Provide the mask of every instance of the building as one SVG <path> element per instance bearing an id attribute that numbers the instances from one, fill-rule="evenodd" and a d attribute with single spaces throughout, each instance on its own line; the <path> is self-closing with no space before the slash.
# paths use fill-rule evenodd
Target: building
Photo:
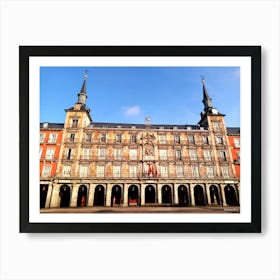
<path id="1" fill-rule="evenodd" d="M 52 135 L 54 131 L 58 133 L 55 152 L 47 149 L 55 149 L 44 142 L 41 157 L 41 172 L 40 183 L 42 208 L 70 207 L 121 206 L 163 206 L 167 205 L 178 206 L 239 206 L 239 192 L 240 184 L 239 177 L 233 156 L 232 142 L 225 124 L 224 115 L 212 106 L 212 101 L 208 94 L 204 81 L 202 79 L 202 89 L 204 109 L 201 113 L 201 119 L 197 125 L 185 125 L 151 124 L 151 119 L 147 116 L 145 124 L 109 123 L 97 123 L 91 118 L 90 110 L 86 105 L 87 96 L 86 75 L 76 103 L 72 107 L 65 110 L 66 116 L 64 124 L 41 124 L 41 134 Z M 47 153 L 54 156 L 51 162 L 47 161 Z M 47 168 L 51 168 L 51 172 L 45 172 Z M 41 195 L 44 186 L 45 195 Z"/>
<path id="2" fill-rule="evenodd" d="M 228 133 L 229 145 L 230 145 L 232 157 L 234 163 L 236 175 L 240 178 L 240 128 L 229 128 L 227 129 Z"/>

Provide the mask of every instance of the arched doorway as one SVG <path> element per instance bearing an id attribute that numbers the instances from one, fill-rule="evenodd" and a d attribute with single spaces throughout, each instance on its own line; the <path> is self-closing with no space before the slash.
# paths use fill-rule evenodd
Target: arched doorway
<path id="1" fill-rule="evenodd" d="M 77 207 L 84 207 L 86 206 L 87 196 L 87 187 L 85 185 L 81 185 L 79 188 L 78 193 L 77 203 Z"/>
<path id="2" fill-rule="evenodd" d="M 40 185 L 40 208 L 45 208 L 46 201 L 48 189 L 48 185 Z"/>
<path id="3" fill-rule="evenodd" d="M 69 207 L 70 203 L 70 187 L 67 185 L 62 185 L 60 188 L 60 190 L 59 195 L 61 199 L 60 203 L 60 207 Z"/>
<path id="4" fill-rule="evenodd" d="M 232 206 L 236 206 L 238 205 L 237 196 L 236 198 L 236 193 L 233 187 L 229 185 L 227 185 L 224 190 L 225 192 L 225 196 L 227 205 Z"/>
<path id="5" fill-rule="evenodd" d="M 111 206 L 120 206 L 121 202 L 122 192 L 121 187 L 118 185 L 114 185 L 112 189 L 111 200 Z"/>
<path id="6" fill-rule="evenodd" d="M 146 205 L 148 203 L 155 203 L 156 201 L 155 193 L 155 189 L 154 186 L 150 185 L 148 185 L 147 187 L 146 185 L 145 192 L 145 201 Z"/>
<path id="7" fill-rule="evenodd" d="M 205 206 L 206 205 L 204 192 L 203 188 L 199 185 L 196 185 L 194 188 L 195 205 L 201 206 Z"/>
<path id="8" fill-rule="evenodd" d="M 128 190 L 128 205 L 131 206 L 137 206 L 138 204 L 138 187 L 134 185 L 131 185 Z"/>
<path id="9" fill-rule="evenodd" d="M 210 187 L 210 191 L 211 205 L 221 205 L 220 193 L 217 187 L 218 186 L 212 185 Z"/>
<path id="10" fill-rule="evenodd" d="M 189 205 L 189 199 L 188 190 L 186 186 L 184 185 L 180 185 L 178 188 L 178 201 L 180 206 L 185 206 Z"/>
<path id="11" fill-rule="evenodd" d="M 104 206 L 105 204 L 105 190 L 103 186 L 101 185 L 97 185 L 95 189 L 94 198 L 94 204 L 92 205 L 97 206 Z"/>
<path id="12" fill-rule="evenodd" d="M 162 198 L 162 204 L 171 204 L 172 202 L 172 200 L 171 187 L 167 185 L 164 185 L 161 190 Z"/>

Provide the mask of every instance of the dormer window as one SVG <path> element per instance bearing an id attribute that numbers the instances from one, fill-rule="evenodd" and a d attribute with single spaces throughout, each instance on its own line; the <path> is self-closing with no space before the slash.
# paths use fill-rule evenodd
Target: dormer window
<path id="1" fill-rule="evenodd" d="M 72 128 L 77 128 L 78 126 L 78 119 L 73 119 L 72 122 Z"/>

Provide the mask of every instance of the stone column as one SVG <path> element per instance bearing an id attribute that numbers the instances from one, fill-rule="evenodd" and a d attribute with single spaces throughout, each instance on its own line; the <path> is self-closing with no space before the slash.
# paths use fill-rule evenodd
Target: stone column
<path id="1" fill-rule="evenodd" d="M 223 206 L 227 206 L 225 194 L 225 184 L 221 184 L 221 190 L 222 200 L 222 204 Z"/>
<path id="2" fill-rule="evenodd" d="M 162 190 L 162 186 L 163 185 L 159 184 L 156 186 L 157 198 L 157 202 L 158 204 L 162 204 L 162 193 L 161 188 Z"/>
<path id="3" fill-rule="evenodd" d="M 128 206 L 128 192 L 129 184 L 124 184 L 123 187 L 123 206 Z"/>
<path id="4" fill-rule="evenodd" d="M 94 195 L 95 187 L 97 187 L 93 184 L 90 184 L 89 189 L 89 195 L 87 205 L 88 206 L 92 207 L 93 205 L 94 199 Z"/>
<path id="5" fill-rule="evenodd" d="M 106 193 L 106 200 L 105 205 L 106 207 L 110 207 L 111 205 L 111 201 L 112 187 L 114 187 L 110 184 L 107 184 Z"/>
<path id="6" fill-rule="evenodd" d="M 211 205 L 211 201 L 210 190 L 210 185 L 209 184 L 205 184 L 206 191 L 207 197 L 208 206 L 209 205 Z"/>
<path id="7" fill-rule="evenodd" d="M 73 184 L 71 198 L 70 203 L 70 207 L 77 207 L 77 203 L 78 193 L 79 185 L 77 184 Z"/>
<path id="8" fill-rule="evenodd" d="M 194 184 L 190 184 L 190 189 L 191 203 L 192 206 L 195 206 L 195 200 L 194 191 L 194 187 L 195 185 Z"/>
<path id="9" fill-rule="evenodd" d="M 180 185 L 174 184 L 174 199 L 173 204 L 179 205 L 177 204 L 179 204 L 178 193 L 178 186 Z"/>
<path id="10" fill-rule="evenodd" d="M 61 199 L 59 195 L 60 189 L 60 185 L 59 185 L 55 183 L 54 182 L 53 186 L 51 198 L 50 204 L 50 208 L 53 208 L 60 207 L 60 203 Z"/>
<path id="11" fill-rule="evenodd" d="M 50 201 L 51 199 L 53 186 L 50 184 L 48 186 L 48 190 L 45 204 L 45 208 L 49 208 L 50 206 Z"/>
<path id="12" fill-rule="evenodd" d="M 141 206 L 144 205 L 145 205 L 145 185 L 143 184 L 142 183 L 140 187 L 141 199 Z"/>

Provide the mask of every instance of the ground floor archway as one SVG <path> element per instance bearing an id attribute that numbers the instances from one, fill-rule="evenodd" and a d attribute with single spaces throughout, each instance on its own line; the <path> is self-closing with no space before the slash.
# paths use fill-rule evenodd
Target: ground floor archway
<path id="1" fill-rule="evenodd" d="M 205 200 L 205 196 L 204 191 L 202 186 L 198 185 L 197 184 L 194 188 L 195 205 L 200 206 L 205 206 L 206 204 Z"/>
<path id="2" fill-rule="evenodd" d="M 234 188 L 230 185 L 226 185 L 225 189 L 224 189 L 226 201 L 227 205 L 232 206 L 237 206 L 238 204 L 236 193 Z"/>
<path id="3" fill-rule="evenodd" d="M 95 189 L 94 196 L 94 201 L 93 205 L 96 206 L 104 206 L 105 204 L 105 190 L 104 186 L 100 185 L 97 185 Z"/>
<path id="4" fill-rule="evenodd" d="M 120 186 L 118 185 L 114 185 L 112 189 L 111 200 L 111 206 L 120 206 L 121 202 L 122 194 L 122 190 Z"/>
<path id="5" fill-rule="evenodd" d="M 128 190 L 128 205 L 131 206 L 137 206 L 139 204 L 139 200 L 138 187 L 135 185 L 131 185 Z"/>
<path id="6" fill-rule="evenodd" d="M 60 207 L 69 207 L 70 203 L 70 187 L 67 185 L 62 185 L 60 188 L 60 190 L 59 195 L 61 200 L 60 201 Z"/>
<path id="7" fill-rule="evenodd" d="M 162 187 L 161 191 L 162 199 L 162 203 L 165 204 L 171 204 L 172 202 L 172 196 L 171 187 L 169 185 L 165 185 L 163 186 Z"/>
<path id="8" fill-rule="evenodd" d="M 190 204 L 189 193 L 189 192 L 188 188 L 184 185 L 180 185 L 178 188 L 178 204 L 181 206 L 186 206 Z"/>
<path id="9" fill-rule="evenodd" d="M 155 203 L 156 201 L 155 190 L 154 186 L 150 185 L 148 185 L 147 187 L 146 185 L 145 192 L 145 203 Z"/>
<path id="10" fill-rule="evenodd" d="M 211 205 L 221 205 L 221 202 L 220 191 L 217 186 L 213 185 L 211 185 L 210 188 L 210 193 Z"/>
<path id="11" fill-rule="evenodd" d="M 86 206 L 87 198 L 87 187 L 85 185 L 81 185 L 79 188 L 78 193 L 77 203 L 77 207 L 84 207 Z"/>
<path id="12" fill-rule="evenodd" d="M 40 185 L 40 208 L 45 208 L 46 201 L 48 190 L 48 185 Z"/>

